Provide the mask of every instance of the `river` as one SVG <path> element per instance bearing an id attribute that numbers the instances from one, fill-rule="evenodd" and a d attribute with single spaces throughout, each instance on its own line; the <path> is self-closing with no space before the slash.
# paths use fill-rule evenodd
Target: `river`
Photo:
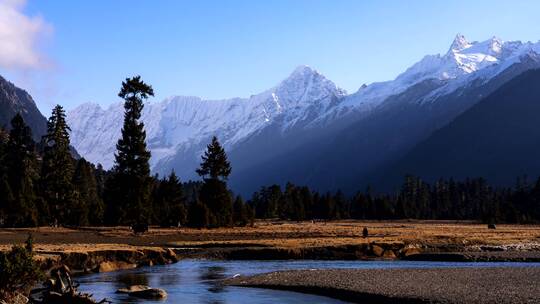
<path id="1" fill-rule="evenodd" d="M 385 261 L 324 261 L 302 260 L 270 261 L 228 261 L 206 260 L 182 260 L 175 264 L 140 268 L 124 271 L 94 274 L 76 278 L 80 285 L 79 290 L 92 293 L 95 299 L 107 298 L 114 303 L 195 303 L 221 304 L 230 303 L 268 304 L 283 303 L 344 303 L 344 302 L 324 297 L 285 291 L 278 291 L 254 288 L 224 287 L 219 284 L 220 279 L 231 277 L 237 274 L 246 275 L 283 270 L 300 269 L 349 268 L 423 268 L 446 267 L 518 267 L 529 266 L 540 267 L 540 263 L 493 262 L 485 263 L 437 262 Z M 123 294 L 115 294 L 116 289 L 138 284 L 166 289 L 168 295 L 167 299 L 159 301 L 139 300 Z"/>

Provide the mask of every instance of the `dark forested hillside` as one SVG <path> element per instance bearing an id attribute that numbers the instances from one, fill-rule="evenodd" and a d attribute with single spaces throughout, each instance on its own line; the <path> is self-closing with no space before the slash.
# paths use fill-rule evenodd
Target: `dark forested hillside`
<path id="1" fill-rule="evenodd" d="M 466 111 L 446 126 L 437 131 L 416 147 L 405 157 L 388 170 L 380 177 L 382 183 L 394 183 L 402 179 L 403 175 L 408 173 L 416 175 L 432 182 L 440 177 L 453 177 L 457 179 L 480 176 L 486 178 L 492 185 L 515 185 L 516 176 L 528 175 L 534 177 L 540 173 L 540 70 L 533 70 L 518 76 Z"/>

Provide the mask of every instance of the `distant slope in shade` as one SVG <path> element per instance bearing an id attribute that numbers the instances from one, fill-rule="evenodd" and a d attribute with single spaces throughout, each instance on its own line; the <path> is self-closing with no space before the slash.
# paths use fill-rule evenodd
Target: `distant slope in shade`
<path id="1" fill-rule="evenodd" d="M 289 144 L 295 148 L 264 162 L 254 164 L 243 170 L 234 172 L 230 183 L 236 191 L 247 194 L 264 185 L 275 183 L 282 184 L 286 181 L 308 186 L 321 191 L 333 191 L 340 189 L 349 194 L 365 189 L 370 184 L 375 190 L 386 191 L 392 190 L 401 183 L 403 176 L 398 174 L 396 178 L 389 178 L 384 174 L 390 165 L 402 158 L 419 143 L 430 137 L 433 132 L 446 125 L 473 105 L 525 71 L 539 67 L 539 56 L 528 56 L 487 81 L 483 79 L 474 79 L 461 88 L 450 94 L 441 96 L 428 102 L 419 102 L 425 95 L 437 88 L 445 85 L 445 82 L 430 80 L 417 84 L 401 94 L 390 97 L 384 104 L 370 112 L 367 116 L 336 129 L 328 130 L 312 130 L 311 140 L 302 142 L 301 137 L 308 137 L 310 134 L 299 134 L 277 142 L 266 135 L 259 139 L 259 144 L 255 145 L 248 142 L 248 147 L 261 146 L 260 142 L 269 139 L 266 150 L 273 151 Z M 249 160 L 250 156 L 237 157 L 239 151 L 233 150 L 230 155 L 234 159 Z M 248 149 L 241 144 L 237 149 L 241 152 Z M 263 149 L 251 155 L 268 153 Z M 274 149 L 270 147 L 271 143 L 277 143 Z M 256 136 L 250 141 L 256 141 Z"/>
<path id="2" fill-rule="evenodd" d="M 513 185 L 517 177 L 524 174 L 534 177 L 540 175 L 540 70 L 530 70 L 513 79 L 457 117 L 449 124 L 433 133 L 430 137 L 418 145 L 386 172 L 381 183 L 394 183 L 408 173 L 419 176 L 429 181 L 433 181 L 441 177 L 461 179 L 469 177 L 483 177 L 495 185 Z"/>

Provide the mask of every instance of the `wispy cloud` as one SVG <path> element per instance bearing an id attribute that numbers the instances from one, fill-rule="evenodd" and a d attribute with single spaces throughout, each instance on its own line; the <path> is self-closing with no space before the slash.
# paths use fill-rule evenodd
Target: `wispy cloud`
<path id="1" fill-rule="evenodd" d="M 26 4 L 26 0 L 0 0 L 0 67 L 8 69 L 40 69 L 49 66 L 50 62 L 40 47 L 44 38 L 49 37 L 52 33 L 53 28 L 40 16 L 29 16 L 25 14 L 24 9 Z"/>

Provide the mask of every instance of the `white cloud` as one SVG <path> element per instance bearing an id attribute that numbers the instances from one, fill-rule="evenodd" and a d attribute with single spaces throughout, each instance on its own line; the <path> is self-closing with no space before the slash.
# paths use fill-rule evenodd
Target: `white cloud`
<path id="1" fill-rule="evenodd" d="M 48 36 L 52 33 L 52 26 L 45 21 L 41 16 L 27 16 L 24 12 L 24 8 L 26 4 L 26 0 L 0 0 L 0 67 L 11 69 L 33 69 L 45 67 L 49 65 L 47 58 L 39 47 L 44 38 Z"/>

